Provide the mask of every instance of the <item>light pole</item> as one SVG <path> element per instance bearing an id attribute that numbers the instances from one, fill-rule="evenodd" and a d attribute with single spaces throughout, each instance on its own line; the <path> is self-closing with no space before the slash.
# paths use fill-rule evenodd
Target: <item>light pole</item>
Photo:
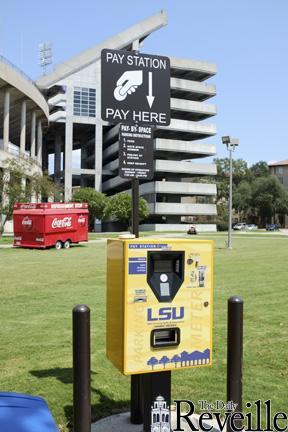
<path id="1" fill-rule="evenodd" d="M 227 247 L 232 250 L 232 198 L 233 188 L 232 190 L 233 185 L 232 181 L 233 177 L 233 166 L 232 153 L 239 144 L 239 139 L 233 138 L 229 136 L 223 136 L 222 139 L 222 143 L 226 145 L 227 149 L 229 152 L 230 167 L 229 174 L 229 211 L 228 232 L 228 242 Z"/>
<path id="2" fill-rule="evenodd" d="M 52 46 L 50 42 L 47 42 L 39 44 L 39 63 L 40 65 L 43 69 L 43 75 L 47 74 L 46 73 L 46 67 L 52 63 L 53 61 L 52 50 Z"/>

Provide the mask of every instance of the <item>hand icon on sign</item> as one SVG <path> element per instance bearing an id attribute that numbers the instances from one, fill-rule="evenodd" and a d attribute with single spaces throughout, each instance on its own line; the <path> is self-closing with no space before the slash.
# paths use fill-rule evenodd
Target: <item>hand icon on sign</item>
<path id="1" fill-rule="evenodd" d="M 127 97 L 128 93 L 129 95 L 135 92 L 138 87 L 143 84 L 143 73 L 140 69 L 136 71 L 128 71 L 124 72 L 117 82 L 117 85 L 114 91 L 114 95 L 115 99 L 119 101 L 123 101 Z"/>

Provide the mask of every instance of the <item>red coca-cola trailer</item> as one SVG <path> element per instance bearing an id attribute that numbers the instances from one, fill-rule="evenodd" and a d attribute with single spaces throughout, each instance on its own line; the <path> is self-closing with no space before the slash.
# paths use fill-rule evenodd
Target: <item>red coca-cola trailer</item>
<path id="1" fill-rule="evenodd" d="M 76 243 L 88 241 L 88 203 L 17 203 L 14 207 L 13 215 L 14 233 L 14 246 L 34 248 L 45 248 L 53 246 L 57 249 L 65 248 L 69 248 L 72 243 Z"/>

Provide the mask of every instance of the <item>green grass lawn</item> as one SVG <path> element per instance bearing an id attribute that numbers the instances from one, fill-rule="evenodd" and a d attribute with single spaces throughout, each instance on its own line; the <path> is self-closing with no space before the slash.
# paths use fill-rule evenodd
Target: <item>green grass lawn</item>
<path id="1" fill-rule="evenodd" d="M 233 237 L 253 236 L 262 235 L 260 236 L 266 235 L 270 237 L 276 236 L 278 237 L 283 235 L 282 231 L 276 232 L 268 232 L 263 229 L 255 231 L 244 231 L 240 232 L 236 231 L 233 231 Z M 89 232 L 89 240 L 92 240 L 106 238 L 117 238 L 119 235 L 119 233 L 95 233 Z M 5 244 L 13 244 L 13 236 L 14 235 L 11 234 L 0 237 L 0 245 Z M 140 237 L 144 237 L 156 234 L 155 232 L 145 231 L 140 233 Z M 180 234 L 186 234 L 178 231 L 172 232 L 171 231 L 167 232 L 163 231 L 162 234 L 166 235 L 170 233 L 172 237 L 175 234 L 179 235 Z M 210 235 L 216 236 L 220 236 L 227 235 L 227 233 L 221 232 L 215 232 Z M 208 235 L 200 233 L 199 236 Z"/>
<path id="2" fill-rule="evenodd" d="M 40 395 L 45 397 L 62 431 L 71 421 L 72 416 L 71 323 L 71 310 L 76 303 L 86 303 L 91 309 L 92 359 L 92 399 L 94 419 L 129 409 L 129 378 L 123 377 L 105 358 L 105 261 L 106 245 L 100 241 L 89 245 L 76 246 L 68 250 L 48 250 L 0 249 L 0 292 L 1 296 L 0 311 L 1 320 L 0 333 L 1 346 L 0 355 L 0 375 L 1 391 L 15 391 Z M 229 296 L 238 294 L 245 300 L 244 359 L 244 401 L 272 398 L 273 411 L 287 410 L 288 401 L 287 384 L 288 377 L 287 312 L 288 266 L 288 236 L 248 236 L 234 235 L 233 251 L 225 249 L 226 234 L 199 235 L 199 238 L 215 238 L 215 254 L 214 351 L 214 365 L 210 368 L 190 369 L 173 373 L 173 398 L 187 398 L 196 402 L 200 399 L 214 400 L 225 399 L 226 343 L 226 303 Z"/>
<path id="3" fill-rule="evenodd" d="M 3 245 L 8 244 L 12 244 L 13 242 L 13 236 L 11 235 L 5 235 L 1 237 L 0 238 L 0 245 L 5 244 Z"/>
<path id="4" fill-rule="evenodd" d="M 117 238 L 119 235 L 119 233 L 89 233 L 89 240 L 92 240 L 106 238 Z M 1 237 L 0 238 L 0 245 L 11 244 L 13 243 L 13 235 L 5 235 Z M 144 232 L 139 234 L 141 235 L 139 236 L 149 236 L 147 235 L 156 234 L 153 232 Z"/>

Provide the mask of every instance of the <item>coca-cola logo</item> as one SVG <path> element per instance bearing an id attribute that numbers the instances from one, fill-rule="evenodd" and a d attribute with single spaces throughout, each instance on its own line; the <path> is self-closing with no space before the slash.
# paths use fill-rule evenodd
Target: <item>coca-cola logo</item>
<path id="1" fill-rule="evenodd" d="M 52 227 L 53 229 L 60 228 L 64 228 L 71 227 L 72 223 L 72 217 L 65 217 L 62 219 L 54 218 L 52 222 Z"/>
<path id="2" fill-rule="evenodd" d="M 78 224 L 81 226 L 85 226 L 86 222 L 86 218 L 82 215 L 80 215 L 78 219 Z"/>
<path id="3" fill-rule="evenodd" d="M 33 225 L 33 223 L 32 219 L 28 216 L 27 216 L 23 218 L 22 222 L 22 226 L 27 230 L 31 230 Z"/>

